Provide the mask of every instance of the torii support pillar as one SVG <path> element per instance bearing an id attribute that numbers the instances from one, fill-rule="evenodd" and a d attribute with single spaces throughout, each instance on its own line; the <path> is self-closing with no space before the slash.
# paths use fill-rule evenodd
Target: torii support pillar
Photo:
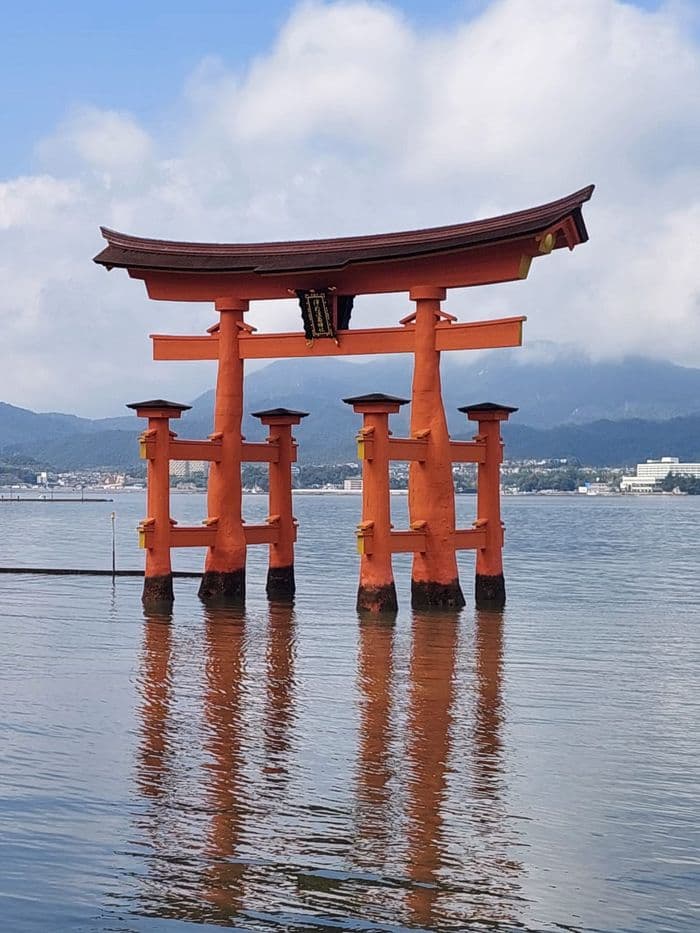
<path id="1" fill-rule="evenodd" d="M 147 518 L 138 526 L 141 534 L 148 528 L 152 532 L 148 537 L 149 544 L 146 548 L 146 559 L 143 594 L 142 599 L 145 607 L 152 609 L 166 608 L 172 605 L 174 598 L 170 552 L 170 534 L 171 528 L 170 509 L 169 452 L 171 436 L 169 419 L 180 417 L 190 406 L 159 399 L 128 404 L 128 408 L 135 410 L 138 417 L 147 418 L 147 430 L 140 435 L 141 452 L 147 458 Z"/>
<path id="2" fill-rule="evenodd" d="M 410 427 L 412 438 L 427 438 L 426 460 L 411 463 L 409 470 L 409 509 L 411 526 L 424 521 L 426 530 L 426 551 L 414 553 L 412 573 L 412 607 L 416 609 L 445 608 L 463 608 L 465 602 L 459 582 L 454 542 L 455 522 L 455 507 L 450 442 L 441 391 L 440 368 L 440 353 L 436 347 L 436 326 L 444 316 L 440 305 L 446 294 L 445 288 L 427 287 L 413 287 L 409 296 L 416 304 L 416 312 L 406 320 L 415 319 L 415 350 Z"/>
<path id="3" fill-rule="evenodd" d="M 500 432 L 500 422 L 505 421 L 519 409 L 492 403 L 482 403 L 457 409 L 466 414 L 468 419 L 478 423 L 478 433 L 474 439 L 483 442 L 486 449 L 484 462 L 479 462 L 477 470 L 477 519 L 474 525 L 484 528 L 486 536 L 485 547 L 477 549 L 475 585 L 475 602 L 478 609 L 503 609 L 506 601 L 506 592 L 503 572 L 502 553 L 504 534 L 500 508 L 500 468 L 503 458 L 503 443 Z"/>
<path id="4" fill-rule="evenodd" d="M 216 544 L 208 549 L 199 595 L 203 601 L 214 604 L 242 604 L 245 598 L 246 541 L 242 518 L 242 495 L 241 468 L 243 440 L 241 430 L 243 407 L 243 362 L 239 350 L 239 337 L 243 324 L 243 314 L 248 308 L 248 301 L 236 298 L 221 298 L 215 303 L 220 319 L 218 331 L 219 357 L 214 410 L 214 434 L 210 437 L 221 441 L 221 456 L 217 462 L 212 462 L 208 482 L 208 520 L 217 522 Z"/>
<path id="5" fill-rule="evenodd" d="M 377 393 L 343 399 L 354 411 L 363 415 L 363 425 L 358 436 L 358 455 L 362 462 L 363 480 L 361 534 L 358 534 L 358 546 L 361 554 L 360 577 L 357 600 L 357 611 L 361 613 L 397 613 L 398 607 L 392 565 L 389 465 L 390 453 L 388 415 L 399 411 L 408 400 Z"/>
<path id="6" fill-rule="evenodd" d="M 298 425 L 308 413 L 280 408 L 251 413 L 258 419 L 269 428 L 268 444 L 277 448 L 277 457 L 269 461 L 269 522 L 278 529 L 277 541 L 270 544 L 266 592 L 270 600 L 281 601 L 291 600 L 295 593 L 294 554 L 294 544 L 296 536 L 296 526 L 293 513 L 291 465 L 296 461 L 296 443 L 292 436 L 292 426 Z"/>

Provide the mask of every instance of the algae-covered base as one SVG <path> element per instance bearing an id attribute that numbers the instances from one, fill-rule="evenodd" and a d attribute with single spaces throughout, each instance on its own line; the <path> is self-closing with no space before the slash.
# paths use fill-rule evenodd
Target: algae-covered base
<path id="1" fill-rule="evenodd" d="M 200 599 L 204 602 L 211 605 L 229 605 L 234 606 L 243 604 L 245 600 L 245 568 L 233 572 L 206 571 L 203 575 L 198 594 Z"/>
<path id="2" fill-rule="evenodd" d="M 269 567 L 267 576 L 266 591 L 268 598 L 275 601 L 293 599 L 295 592 L 295 583 L 294 564 L 283 567 Z"/>
<path id="3" fill-rule="evenodd" d="M 412 581 L 411 588 L 411 604 L 413 609 L 427 610 L 432 609 L 462 609 L 465 605 L 465 601 L 459 581 L 456 577 L 454 580 L 446 584 L 427 581 Z"/>
<path id="4" fill-rule="evenodd" d="M 358 613 L 384 614 L 398 612 L 398 604 L 395 586 L 394 582 L 378 586 L 359 586 L 356 606 Z"/>
<path id="5" fill-rule="evenodd" d="M 493 575 L 487 575 L 477 574 L 475 578 L 475 604 L 478 609 L 503 609 L 506 602 L 506 594 L 505 583 L 503 574 Z"/>
<path id="6" fill-rule="evenodd" d="M 155 609 L 171 607 L 174 600 L 173 581 L 172 574 L 145 577 L 142 598 L 143 605 L 150 609 Z"/>

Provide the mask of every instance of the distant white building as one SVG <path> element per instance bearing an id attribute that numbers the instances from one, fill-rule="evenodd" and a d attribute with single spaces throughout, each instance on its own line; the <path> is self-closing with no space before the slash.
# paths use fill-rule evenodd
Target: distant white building
<path id="1" fill-rule="evenodd" d="M 361 492 L 363 488 L 363 483 L 361 477 L 353 477 L 344 479 L 344 491 Z"/>
<path id="2" fill-rule="evenodd" d="M 183 479 L 189 479 L 197 475 L 204 476 L 208 474 L 208 465 L 207 461 L 194 461 L 184 460 L 182 461 L 170 461 L 169 471 L 169 475 L 174 478 Z"/>
<path id="3" fill-rule="evenodd" d="M 656 490 L 658 482 L 670 474 L 700 477 L 700 463 L 683 463 L 676 457 L 663 457 L 658 460 L 648 460 L 642 464 L 637 464 L 635 476 L 622 476 L 620 488 L 622 492 L 645 493 L 650 493 Z"/>

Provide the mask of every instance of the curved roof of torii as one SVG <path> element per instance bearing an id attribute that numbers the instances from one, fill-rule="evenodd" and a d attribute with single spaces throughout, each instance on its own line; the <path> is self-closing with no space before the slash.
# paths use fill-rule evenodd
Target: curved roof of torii
<path id="1" fill-rule="evenodd" d="M 185 274 L 187 278 L 215 275 L 233 279 L 280 279 L 322 273 L 341 274 L 343 279 L 352 278 L 352 267 L 389 266 L 409 259 L 422 265 L 426 260 L 475 250 L 492 252 L 514 242 L 530 241 L 526 254 L 537 255 L 539 238 L 550 231 L 553 235 L 545 252 L 566 246 L 570 248 L 587 240 L 588 236 L 582 215 L 582 205 L 590 199 L 593 189 L 592 185 L 561 199 L 526 210 L 460 224 L 384 234 L 312 240 L 258 243 L 198 243 L 141 238 L 101 228 L 108 245 L 93 260 L 107 268 L 126 268 L 134 277 L 150 279 L 152 273 L 159 279 L 170 273 Z"/>

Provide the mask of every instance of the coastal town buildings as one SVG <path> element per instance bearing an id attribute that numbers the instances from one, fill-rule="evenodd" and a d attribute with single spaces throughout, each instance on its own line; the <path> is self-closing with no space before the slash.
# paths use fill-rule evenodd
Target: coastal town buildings
<path id="1" fill-rule="evenodd" d="M 172 478 L 188 480 L 196 476 L 206 477 L 208 470 L 208 462 L 200 460 L 184 460 L 180 461 L 170 461 L 169 474 Z"/>
<path id="2" fill-rule="evenodd" d="M 669 475 L 690 476 L 700 478 L 700 463 L 680 462 L 679 458 L 667 456 L 659 459 L 651 459 L 637 465 L 635 476 L 623 476 L 620 485 L 621 492 L 638 493 L 651 493 L 657 491 L 659 483 Z"/>

